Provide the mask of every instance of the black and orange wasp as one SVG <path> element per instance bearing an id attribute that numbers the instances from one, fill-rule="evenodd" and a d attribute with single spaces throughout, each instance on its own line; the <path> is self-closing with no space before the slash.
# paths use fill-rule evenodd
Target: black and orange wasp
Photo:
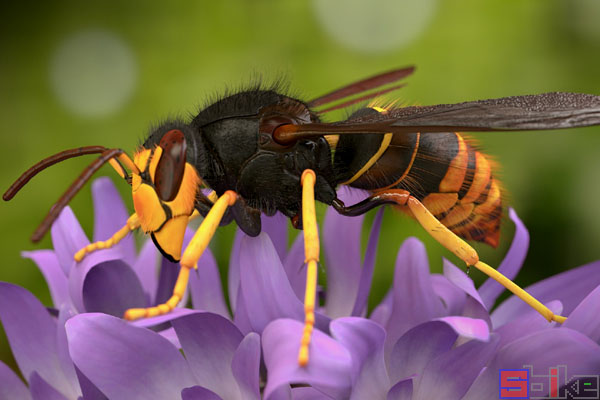
<path id="1" fill-rule="evenodd" d="M 387 72 L 354 83 L 308 102 L 284 94 L 278 89 L 253 88 L 224 97 L 200 111 L 191 121 L 170 120 L 153 130 L 131 159 L 123 150 L 94 146 L 82 147 L 64 151 L 41 161 L 23 174 L 3 195 L 8 201 L 34 176 L 45 168 L 69 158 L 96 153 L 101 155 L 88 166 L 53 207 L 32 237 L 33 242 L 40 240 L 65 206 L 99 168 L 108 162 L 131 187 L 135 212 L 124 227 L 105 242 L 92 243 L 74 255 L 78 262 L 91 251 L 112 246 L 134 229 L 140 228 L 151 236 L 157 247 L 167 259 L 180 262 L 182 266 L 172 297 L 165 303 L 149 308 L 127 310 L 124 318 L 135 319 L 167 313 L 178 304 L 186 288 L 190 269 L 194 267 L 218 226 L 233 221 L 248 235 L 255 236 L 261 232 L 261 212 L 270 215 L 279 212 L 289 217 L 296 228 L 304 229 L 307 270 L 307 287 L 305 301 L 305 327 L 299 354 L 299 364 L 306 365 L 313 326 L 319 245 L 315 213 L 315 200 L 333 206 L 341 215 L 356 216 L 382 204 L 392 204 L 408 212 L 436 239 L 470 266 L 474 266 L 498 281 L 537 310 L 549 320 L 564 321 L 512 282 L 480 260 L 476 252 L 464 239 L 497 245 L 503 207 L 501 189 L 488 158 L 458 132 L 540 130 L 600 125 L 600 97 L 586 94 L 552 93 L 428 106 L 388 107 L 371 105 L 358 109 L 346 119 L 332 123 L 320 121 L 323 114 L 375 98 L 403 86 L 397 83 L 414 72 L 413 66 Z M 347 205 L 335 196 L 338 185 L 347 185 L 369 191 L 371 196 L 356 204 Z M 199 215 L 205 217 L 189 245 L 182 252 L 183 234 L 189 220 Z M 211 194 L 205 196 L 200 188 L 212 188 Z"/>

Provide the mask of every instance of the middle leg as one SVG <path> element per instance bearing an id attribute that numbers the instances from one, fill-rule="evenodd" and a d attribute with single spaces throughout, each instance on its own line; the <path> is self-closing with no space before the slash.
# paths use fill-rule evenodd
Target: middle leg
<path id="1" fill-rule="evenodd" d="M 176 307 L 183 297 L 188 283 L 190 270 L 197 267 L 197 263 L 213 236 L 226 210 L 235 203 L 237 196 L 235 192 L 231 191 L 227 191 L 217 200 L 203 221 L 185 250 L 180 262 L 181 268 L 171 297 L 164 303 L 154 307 L 144 308 L 135 308 L 127 310 L 123 317 L 128 320 L 135 320 L 141 318 L 147 318 L 168 313 Z"/>
<path id="2" fill-rule="evenodd" d="M 305 262 L 307 265 L 307 276 L 304 305 L 305 313 L 305 323 L 298 356 L 298 362 L 300 366 L 307 366 L 309 359 L 309 347 L 315 320 L 314 309 L 315 311 L 315 304 L 319 255 L 320 249 L 315 209 L 315 200 L 314 189 L 316 178 L 315 172 L 309 169 L 304 171 L 301 178 L 302 192 L 302 213 L 305 247 Z"/>

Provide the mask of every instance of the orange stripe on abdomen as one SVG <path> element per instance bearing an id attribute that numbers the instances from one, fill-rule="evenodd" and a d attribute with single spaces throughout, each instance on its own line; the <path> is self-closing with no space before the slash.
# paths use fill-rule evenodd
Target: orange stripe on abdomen
<path id="1" fill-rule="evenodd" d="M 454 192 L 458 192 L 460 189 L 464 181 L 468 162 L 468 147 L 464 140 L 457 132 L 456 135 L 458 142 L 458 150 L 457 154 L 452 161 L 449 166 L 445 176 L 440 183 L 439 187 L 440 193 Z"/>
<path id="2" fill-rule="evenodd" d="M 458 136 L 459 140 L 459 150 L 440 185 L 440 193 L 429 193 L 423 200 L 423 204 L 446 226 L 453 232 L 464 239 L 483 242 L 495 247 L 499 241 L 499 232 L 502 215 L 502 195 L 500 185 L 493 176 L 491 165 L 484 154 L 476 150 Z M 463 166 L 462 171 L 457 168 Z M 454 190 L 449 192 L 449 188 Z M 460 143 L 464 143 L 464 147 Z"/>
<path id="3" fill-rule="evenodd" d="M 486 158 L 482 153 L 475 151 L 475 169 L 472 181 L 465 196 L 459 201 L 462 203 L 472 203 L 480 196 L 488 184 L 491 177 L 491 168 Z"/>

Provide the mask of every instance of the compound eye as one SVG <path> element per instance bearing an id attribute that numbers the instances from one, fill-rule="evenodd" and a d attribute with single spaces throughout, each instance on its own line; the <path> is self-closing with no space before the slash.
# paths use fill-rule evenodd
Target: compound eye
<path id="1" fill-rule="evenodd" d="M 186 158 L 186 143 L 185 138 L 182 132 L 178 130 L 171 130 L 164 135 L 159 144 L 162 149 L 162 153 L 154 175 L 154 184 L 159 198 L 164 201 L 171 201 L 176 197 L 182 181 L 185 168 Z"/>

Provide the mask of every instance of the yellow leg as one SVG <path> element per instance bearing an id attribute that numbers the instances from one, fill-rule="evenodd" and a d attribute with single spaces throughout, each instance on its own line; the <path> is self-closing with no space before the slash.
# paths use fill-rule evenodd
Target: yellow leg
<path id="1" fill-rule="evenodd" d="M 151 308 L 135 308 L 127 310 L 124 315 L 124 319 L 131 320 L 151 317 L 168 313 L 176 306 L 183 297 L 188 282 L 190 268 L 196 268 L 197 263 L 213 236 L 228 206 L 232 206 L 235 202 L 238 196 L 232 191 L 226 191 L 215 203 L 201 224 L 190 242 L 184 252 L 180 262 L 181 268 L 171 298 L 164 303 Z"/>
<path id="2" fill-rule="evenodd" d="M 317 265 L 319 258 L 320 246 L 316 221 L 314 187 L 316 179 L 315 173 L 311 170 L 305 170 L 302 175 L 301 179 L 302 189 L 302 211 L 305 247 L 305 263 L 307 263 L 307 276 L 304 305 L 305 311 L 305 323 L 298 356 L 298 362 L 300 366 L 304 366 L 308 364 L 309 358 L 309 347 L 315 319 L 314 313 L 317 281 Z"/>
<path id="3" fill-rule="evenodd" d="M 537 311 L 549 321 L 555 321 L 562 323 L 567 319 L 562 316 L 556 315 L 549 309 L 528 293 L 498 271 L 486 264 L 480 261 L 476 251 L 464 241 L 438 221 L 427 209 L 424 205 L 415 198 L 410 196 L 407 202 L 408 207 L 419 222 L 435 239 L 461 259 L 469 266 L 473 265 L 481 271 L 498 282 L 530 306 Z"/>
<path id="4" fill-rule="evenodd" d="M 86 255 L 96 250 L 110 248 L 118 243 L 130 232 L 136 229 L 140 226 L 140 223 L 137 215 L 134 212 L 128 219 L 126 224 L 110 238 L 105 241 L 100 241 L 92 243 L 81 249 L 74 255 L 75 262 L 81 262 Z"/>
<path id="5" fill-rule="evenodd" d="M 196 218 L 200 216 L 200 213 L 196 210 L 195 209 L 190 217 L 189 216 L 188 222 L 191 221 Z"/>
<path id="6" fill-rule="evenodd" d="M 208 199 L 214 203 L 217 201 L 218 197 L 215 191 L 213 191 L 215 190 L 211 191 L 207 197 L 208 197 Z"/>

